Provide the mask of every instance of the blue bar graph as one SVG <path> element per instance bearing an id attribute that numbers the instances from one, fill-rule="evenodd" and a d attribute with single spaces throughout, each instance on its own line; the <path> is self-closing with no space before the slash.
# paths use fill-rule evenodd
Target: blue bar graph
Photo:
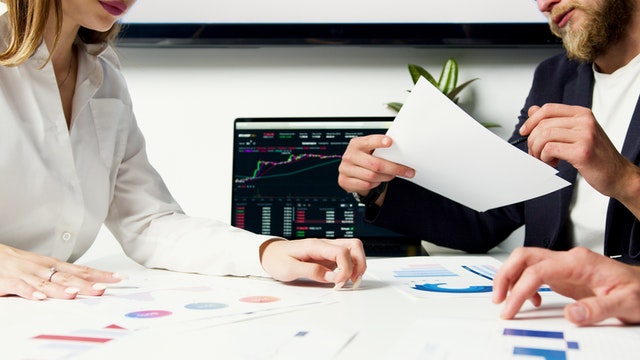
<path id="1" fill-rule="evenodd" d="M 393 271 L 394 277 L 399 278 L 413 278 L 436 277 L 455 277 L 459 275 L 438 264 L 426 264 L 424 265 L 420 265 L 409 267 L 405 267 L 399 270 Z"/>
<path id="2" fill-rule="evenodd" d="M 519 329 L 505 328 L 502 335 L 509 336 L 519 336 L 534 337 L 543 338 L 560 339 L 564 339 L 564 335 L 563 332 L 551 331 L 544 331 L 523 329 Z"/>
<path id="3" fill-rule="evenodd" d="M 513 351 L 513 355 L 530 356 L 534 356 L 541 357 L 547 360 L 567 360 L 566 351 L 559 350 L 541 349 L 519 347 L 515 347 Z"/>
<path id="4" fill-rule="evenodd" d="M 513 351 L 513 355 L 524 356 L 530 356 L 539 357 L 548 360 L 567 360 L 567 350 L 579 350 L 579 344 L 574 341 L 566 341 L 563 332 L 559 331 L 549 331 L 525 329 L 506 328 L 502 331 L 504 336 L 524 337 L 561 341 L 566 345 L 566 350 L 528 347 L 520 346 L 514 346 Z"/>

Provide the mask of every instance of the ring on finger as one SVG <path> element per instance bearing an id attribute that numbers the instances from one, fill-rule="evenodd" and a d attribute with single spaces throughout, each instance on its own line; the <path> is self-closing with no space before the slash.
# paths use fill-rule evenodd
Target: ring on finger
<path id="1" fill-rule="evenodd" d="M 50 282 L 52 281 L 52 277 L 59 271 L 54 267 L 51 267 L 49 270 L 49 274 L 48 281 Z"/>

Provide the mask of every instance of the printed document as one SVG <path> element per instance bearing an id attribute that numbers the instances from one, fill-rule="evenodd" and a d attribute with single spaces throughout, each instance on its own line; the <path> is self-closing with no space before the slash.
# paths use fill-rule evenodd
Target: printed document
<path id="1" fill-rule="evenodd" d="M 411 167 L 416 170 L 415 177 L 409 180 L 421 186 L 478 211 L 482 211 L 538 197 L 568 186 L 568 182 L 558 176 L 556 169 L 531 156 L 512 145 L 489 130 L 470 116 L 424 78 L 420 78 L 387 132 L 393 140 L 393 145 L 389 148 L 376 149 L 373 155 Z"/>

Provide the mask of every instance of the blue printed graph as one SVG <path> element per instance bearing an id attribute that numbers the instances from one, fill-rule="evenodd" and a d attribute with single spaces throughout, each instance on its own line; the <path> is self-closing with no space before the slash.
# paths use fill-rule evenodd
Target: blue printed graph
<path id="1" fill-rule="evenodd" d="M 477 293 L 492 292 L 492 286 L 485 285 L 483 286 L 476 286 L 458 287 L 460 288 L 452 287 L 445 287 L 446 283 L 442 283 L 432 284 L 427 283 L 423 284 L 418 284 L 414 285 L 414 289 L 418 290 L 434 292 L 447 293 Z"/>
<path id="2" fill-rule="evenodd" d="M 490 265 L 480 265 L 462 266 L 465 272 L 455 272 L 440 264 L 433 263 L 429 264 L 418 264 L 404 267 L 392 273 L 395 278 L 417 279 L 411 282 L 411 287 L 415 290 L 438 293 L 482 293 L 491 292 L 492 288 L 491 284 L 486 284 L 486 280 L 491 280 L 496 268 Z M 473 276 L 470 281 L 468 276 L 462 276 L 470 273 L 479 276 L 480 278 Z M 446 281 L 442 279 L 450 279 Z"/>
<path id="3" fill-rule="evenodd" d="M 580 348 L 578 343 L 574 341 L 569 341 L 565 340 L 564 333 L 559 331 L 548 331 L 524 329 L 504 328 L 503 335 L 507 337 L 514 337 L 533 338 L 540 339 L 554 343 L 557 347 L 551 348 L 551 346 L 547 347 L 515 346 L 513 348 L 513 355 L 518 356 L 536 357 L 548 360 L 567 360 L 567 351 L 570 350 L 576 351 Z"/>
<path id="4" fill-rule="evenodd" d="M 423 265 L 416 265 L 402 268 L 393 272 L 394 277 L 399 278 L 420 278 L 443 277 L 455 277 L 459 275 L 449 270 L 443 266 L 439 264 L 425 264 Z"/>

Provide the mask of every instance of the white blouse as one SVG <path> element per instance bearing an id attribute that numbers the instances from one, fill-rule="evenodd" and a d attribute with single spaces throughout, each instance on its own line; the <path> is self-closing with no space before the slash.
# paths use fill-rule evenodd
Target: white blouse
<path id="1" fill-rule="evenodd" d="M 136 123 L 126 83 L 121 73 L 119 60 L 111 47 L 104 45 L 88 45 L 78 41 L 78 72 L 70 130 L 65 120 L 53 68 L 50 62 L 43 66 L 49 52 L 44 42 L 26 63 L 15 67 L 0 66 L 0 160 L 2 185 L 0 189 L 0 243 L 67 261 L 75 261 L 92 245 L 103 222 L 119 242 L 127 255 L 144 266 L 207 274 L 267 276 L 259 262 L 259 246 L 270 237 L 254 234 L 215 220 L 189 217 L 184 214 L 147 158 L 144 139 Z M 9 35 L 6 14 L 0 17 L 0 48 L 6 48 Z"/>

